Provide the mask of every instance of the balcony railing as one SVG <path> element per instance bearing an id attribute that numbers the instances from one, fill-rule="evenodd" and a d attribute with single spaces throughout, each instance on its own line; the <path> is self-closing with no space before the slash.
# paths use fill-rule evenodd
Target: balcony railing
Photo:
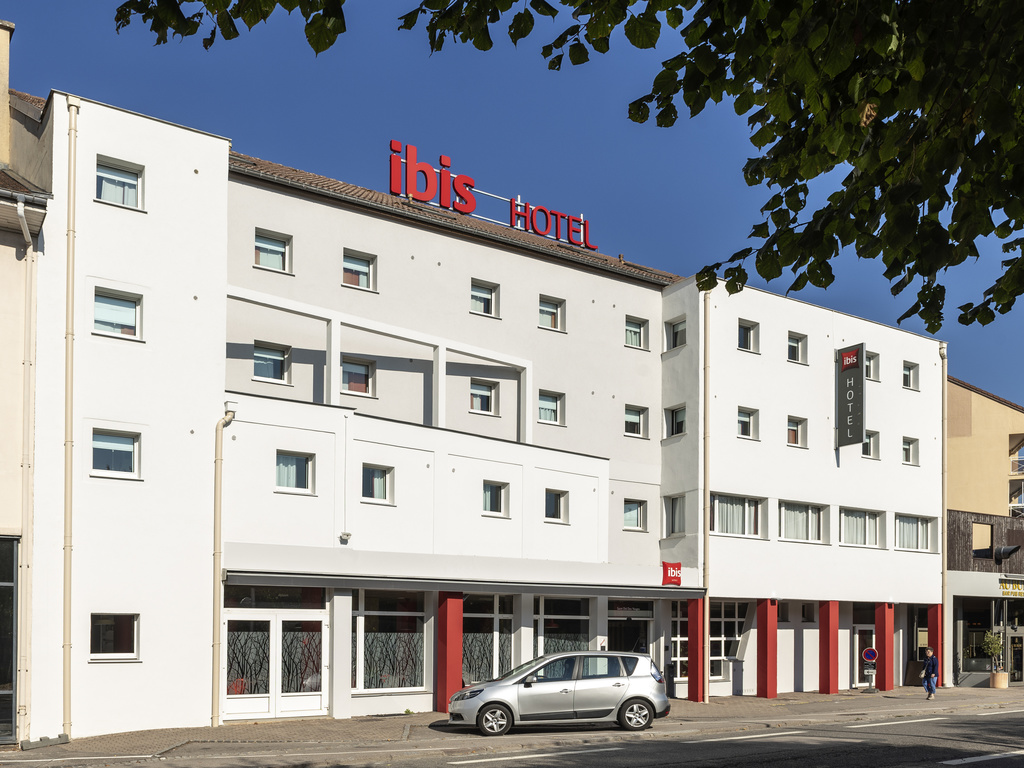
<path id="1" fill-rule="evenodd" d="M 1024 458 L 1014 456 L 1010 458 L 1010 474 L 1015 475 L 1020 475 L 1024 474 Z"/>

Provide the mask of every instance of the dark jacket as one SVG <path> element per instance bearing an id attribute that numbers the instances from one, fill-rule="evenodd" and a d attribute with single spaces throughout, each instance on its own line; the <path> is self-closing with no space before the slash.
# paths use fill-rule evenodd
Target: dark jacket
<path id="1" fill-rule="evenodd" d="M 933 655 L 926 658 L 924 667 L 925 677 L 937 676 L 938 672 L 938 660 L 937 656 Z"/>

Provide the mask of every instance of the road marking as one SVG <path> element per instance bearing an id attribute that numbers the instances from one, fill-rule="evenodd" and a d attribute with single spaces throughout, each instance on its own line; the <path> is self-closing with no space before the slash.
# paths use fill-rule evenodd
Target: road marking
<path id="1" fill-rule="evenodd" d="M 704 743 L 754 739 L 775 738 L 783 736 L 788 736 L 805 733 L 806 732 L 805 731 L 789 731 L 777 733 L 756 734 L 743 736 L 729 737 L 711 739 L 695 740 L 689 743 Z"/>
<path id="2" fill-rule="evenodd" d="M 569 751 L 546 753 L 538 753 L 527 755 L 518 754 L 514 756 L 494 758 L 478 759 L 449 762 L 448 765 L 460 765 L 486 763 L 508 761 L 519 761 L 545 757 L 552 757 L 564 755 L 587 754 L 598 752 L 620 751 L 625 748 L 613 747 L 611 748 L 603 748 L 584 750 Z"/>
<path id="3" fill-rule="evenodd" d="M 934 718 L 928 718 L 912 720 L 902 720 L 883 722 L 878 722 L 850 725 L 845 726 L 848 728 L 859 728 L 897 725 L 935 721 L 948 719 L 944 717 L 936 717 Z"/>
<path id="4" fill-rule="evenodd" d="M 948 761 L 944 761 L 939 764 L 950 765 L 959 765 L 1005 758 L 1015 756 L 1024 755 L 1024 750 L 1011 751 L 1012 752 L 979 756 Z"/>
<path id="5" fill-rule="evenodd" d="M 978 713 L 977 712 L 978 716 L 986 716 L 1007 714 L 1020 713 L 1024 712 L 1024 710 L 998 710 L 996 711 L 984 712 Z"/>
<path id="6" fill-rule="evenodd" d="M 26 759 L 0 760 L 0 764 L 12 764 L 54 762 L 58 762 L 74 760 L 82 762 L 87 761 L 103 761 L 127 759 L 152 759 L 156 755 L 116 755 L 112 756 L 85 756 L 63 757 L 55 757 L 39 759 Z"/>

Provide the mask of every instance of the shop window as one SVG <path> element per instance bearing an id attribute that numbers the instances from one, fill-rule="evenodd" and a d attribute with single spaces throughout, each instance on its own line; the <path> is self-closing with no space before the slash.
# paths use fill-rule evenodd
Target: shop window
<path id="1" fill-rule="evenodd" d="M 91 614 L 90 655 L 91 660 L 134 660 L 138 658 L 138 634 L 139 614 Z"/>
<path id="2" fill-rule="evenodd" d="M 688 674 L 689 639 L 688 630 L 688 601 L 672 601 L 671 606 L 672 636 L 672 659 L 670 671 L 676 681 L 686 681 Z"/>
<path id="3" fill-rule="evenodd" d="M 539 655 L 568 651 L 587 650 L 590 646 L 590 633 L 589 600 L 585 598 L 535 597 L 534 608 L 535 654 Z"/>
<path id="4" fill-rule="evenodd" d="M 463 599 L 463 675 L 466 685 L 493 679 L 509 671 L 512 667 L 513 599 L 511 595 L 484 595 L 466 594 Z"/>
<path id="5" fill-rule="evenodd" d="M 372 590 L 358 590 L 358 607 L 353 612 L 352 641 L 352 687 L 356 690 L 395 690 L 425 687 L 424 639 L 425 612 L 423 593 L 408 593 Z"/>
<path id="6" fill-rule="evenodd" d="M 140 320 L 141 316 L 141 297 L 136 295 L 118 293 L 97 289 L 94 296 L 94 323 L 93 330 L 100 334 L 131 338 L 141 338 Z"/>
<path id="7" fill-rule="evenodd" d="M 710 642 L 709 650 L 710 662 L 710 678 L 715 679 L 727 678 L 730 672 L 730 663 L 737 655 L 747 609 L 747 603 L 711 601 L 709 626 Z"/>

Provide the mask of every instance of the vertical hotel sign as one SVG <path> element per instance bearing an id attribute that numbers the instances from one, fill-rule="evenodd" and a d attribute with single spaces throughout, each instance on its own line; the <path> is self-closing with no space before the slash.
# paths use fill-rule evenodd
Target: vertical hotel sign
<path id="1" fill-rule="evenodd" d="M 836 448 L 864 442 L 864 344 L 839 349 L 836 364 Z"/>

